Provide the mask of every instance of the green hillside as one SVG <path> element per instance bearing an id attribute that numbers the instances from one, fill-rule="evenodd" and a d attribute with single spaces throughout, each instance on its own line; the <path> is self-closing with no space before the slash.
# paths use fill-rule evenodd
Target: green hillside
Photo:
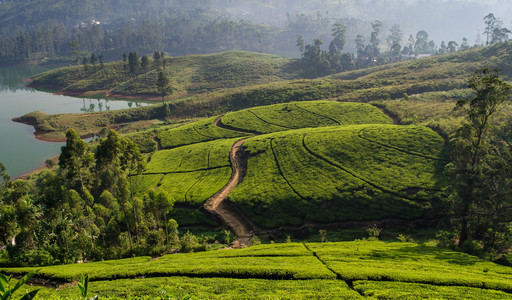
<path id="1" fill-rule="evenodd" d="M 192 207 L 199 207 L 209 198 L 221 189 L 228 181 L 231 175 L 231 166 L 229 160 L 229 153 L 231 146 L 237 139 L 220 139 L 222 140 L 194 144 L 177 148 L 170 150 L 164 150 L 154 153 L 142 176 L 136 176 L 133 180 L 135 191 L 144 192 L 149 189 L 158 187 L 169 192 L 176 201 L 181 204 L 186 204 Z"/>
<path id="2" fill-rule="evenodd" d="M 444 142 L 439 135 L 424 127 L 385 125 L 359 125 L 297 130 L 258 136 L 245 142 L 244 147 L 248 157 L 247 174 L 243 181 L 229 197 L 235 203 L 255 222 L 265 227 L 273 227 L 289 224 L 300 225 L 307 221 L 324 223 L 328 222 L 362 220 L 377 220 L 387 218 L 413 219 L 424 217 L 424 208 L 437 203 L 440 199 L 440 192 L 446 183 L 442 175 L 443 166 L 447 163 L 443 160 Z"/>
<path id="3" fill-rule="evenodd" d="M 311 102 L 282 104 L 252 108 L 240 111 L 227 113 L 222 119 L 222 124 L 232 129 L 260 133 L 269 133 L 286 130 L 313 127 L 320 127 L 340 125 L 367 124 L 390 124 L 392 121 L 374 106 L 361 104 L 329 102 L 325 101 L 315 101 Z"/>
<path id="4" fill-rule="evenodd" d="M 272 55 L 238 51 L 232 51 L 210 55 L 195 55 L 166 58 L 164 63 L 156 63 L 153 58 L 149 59 L 150 63 L 145 71 L 141 66 L 136 72 L 131 73 L 127 62 L 119 61 L 105 64 L 103 68 L 99 65 L 71 66 L 52 70 L 33 77 L 33 85 L 57 87 L 64 92 L 85 92 L 89 95 L 96 94 L 159 97 L 156 85 L 159 70 L 163 70 L 170 80 L 171 85 L 174 89 L 173 98 L 213 91 L 219 89 L 235 88 L 240 86 L 255 85 L 296 78 L 299 71 L 294 60 Z"/>
<path id="5" fill-rule="evenodd" d="M 125 117 L 119 118 L 111 116 L 120 113 L 108 112 L 89 114 L 74 114 L 64 117 L 60 115 L 40 116 L 34 123 L 49 135 L 59 131 L 61 137 L 67 128 L 74 128 L 82 134 L 94 132 L 106 125 L 111 126 L 138 121 L 137 115 L 144 114 L 149 118 L 176 120 L 218 115 L 249 108 L 280 103 L 309 101 L 325 99 L 352 102 L 371 102 L 376 103 L 394 113 L 398 119 L 403 119 L 405 124 L 420 124 L 439 128 L 448 133 L 453 132 L 463 119 L 452 110 L 455 100 L 470 96 L 466 83 L 476 70 L 481 67 L 502 68 L 507 79 L 512 77 L 512 47 L 507 42 L 492 46 L 352 71 L 312 80 L 301 79 L 289 80 L 284 79 L 296 78 L 294 71 L 288 71 L 293 64 L 290 60 L 259 54 L 243 52 L 228 52 L 210 56 L 191 56 L 183 58 L 168 58 L 168 62 L 179 61 L 177 68 L 167 67 L 166 72 L 172 77 L 173 85 L 177 89 L 171 97 L 176 98 L 182 97 L 166 104 L 167 114 L 153 113 L 162 109 L 149 107 L 137 108 L 138 113 L 132 116 L 127 112 L 122 113 Z M 97 72 L 113 72 L 105 77 L 91 74 L 88 81 L 116 82 L 112 85 L 97 84 L 96 91 L 90 91 L 85 94 L 96 94 L 115 93 L 116 88 L 138 82 L 146 91 L 132 91 L 134 96 L 148 92 L 153 94 L 149 98 L 158 99 L 158 95 L 148 90 L 155 88 L 151 77 L 140 74 L 135 78 L 130 77 L 120 62 L 116 62 Z M 224 66 L 234 72 L 224 72 L 213 77 L 197 77 L 198 65 L 190 66 L 191 74 L 182 73 L 187 60 L 198 62 L 202 59 L 217 59 L 226 63 Z M 52 81 L 60 82 L 61 88 L 75 82 L 79 76 L 76 66 L 55 70 L 35 78 L 35 82 L 47 87 Z M 249 62 L 251 56 L 267 67 L 281 61 L 281 68 L 270 67 L 274 75 L 260 75 L 252 69 L 258 67 L 253 64 L 237 63 L 241 61 Z M 218 91 L 210 85 L 215 82 L 226 87 Z M 198 90 L 192 87 L 192 76 L 198 80 L 195 84 L 202 87 Z M 236 56 L 233 64 L 222 58 Z M 403 100 L 404 104 L 397 105 L 396 100 Z"/>
<path id="6" fill-rule="evenodd" d="M 38 295 L 47 299 L 57 299 L 78 296 L 78 290 L 74 285 L 64 284 L 77 280 L 80 274 L 88 274 L 91 281 L 89 289 L 90 295 L 121 298 L 147 296 L 181 297 L 187 295 L 204 299 L 261 299 L 276 298 L 299 299 L 361 299 L 377 297 L 381 299 L 412 299 L 428 297 L 446 299 L 512 299 L 512 268 L 498 265 L 473 256 L 441 248 L 411 243 L 388 243 L 377 241 L 356 241 L 333 243 L 295 243 L 254 246 L 246 249 L 217 251 L 201 253 L 165 255 L 157 259 L 142 257 L 119 260 L 38 268 L 2 268 L 1 273 L 20 274 L 37 269 L 37 277 L 62 284 L 58 289 L 42 288 Z"/>
<path id="7" fill-rule="evenodd" d="M 186 145 L 214 140 L 224 138 L 228 138 L 245 136 L 246 134 L 239 132 L 222 128 L 214 125 L 214 121 L 219 117 L 214 117 L 182 126 L 172 129 L 162 131 L 157 135 L 157 139 L 160 141 L 161 147 L 166 149 Z"/>
<path id="8" fill-rule="evenodd" d="M 143 192 L 149 189 L 165 189 L 181 205 L 196 209 L 228 183 L 233 162 L 228 159 L 231 146 L 243 137 L 249 138 L 243 144 L 244 157 L 247 161 L 243 171 L 245 176 L 229 197 L 252 221 L 262 227 L 273 228 L 285 225 L 300 225 L 306 222 L 330 223 L 334 222 L 379 220 L 387 218 L 416 219 L 424 217 L 432 206 L 439 203 L 442 190 L 446 184 L 442 171 L 446 163 L 445 142 L 439 135 L 426 127 L 391 125 L 392 120 L 376 107 L 362 103 L 344 103 L 328 101 L 314 101 L 257 107 L 199 121 L 159 132 L 156 136 L 162 149 L 151 154 L 148 165 L 142 175 L 133 177 L 134 191 Z M 179 222 L 192 223 L 185 217 L 177 216 Z"/>

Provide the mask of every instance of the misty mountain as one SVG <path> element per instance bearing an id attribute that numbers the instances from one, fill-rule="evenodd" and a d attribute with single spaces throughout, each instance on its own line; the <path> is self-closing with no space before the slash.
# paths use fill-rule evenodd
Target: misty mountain
<path id="1" fill-rule="evenodd" d="M 326 50 L 332 38 L 331 27 L 338 22 L 346 27 L 344 52 L 356 53 L 356 38 L 360 35 L 365 43 L 369 43 L 373 22 L 380 19 L 382 26 L 376 37 L 381 41 L 380 47 L 384 51 L 389 50 L 386 39 L 392 27 L 399 24 L 401 48 L 407 46 L 409 36 L 416 38 L 417 33 L 423 30 L 436 47 L 441 47 L 441 41 L 453 41 L 460 45 L 464 36 L 470 45 L 485 43 L 483 16 L 493 12 L 502 26 L 509 27 L 512 4 L 503 0 L 485 1 L 461 0 L 456 1 L 438 0 L 351 0 L 265 0 L 259 1 L 237 0 L 142 0 L 19 0 L 0 2 L 0 63 L 24 62 L 64 56 L 71 57 L 74 50 L 88 55 L 101 52 L 108 60 L 119 59 L 123 52 L 138 51 L 148 55 L 155 51 L 165 51 L 173 55 L 209 53 L 231 50 L 244 50 L 277 54 L 292 57 L 300 56 L 296 43 L 296 36 L 301 35 L 307 44 L 318 38 L 322 39 L 323 46 Z M 72 41 L 78 41 L 79 48 L 69 47 Z"/>

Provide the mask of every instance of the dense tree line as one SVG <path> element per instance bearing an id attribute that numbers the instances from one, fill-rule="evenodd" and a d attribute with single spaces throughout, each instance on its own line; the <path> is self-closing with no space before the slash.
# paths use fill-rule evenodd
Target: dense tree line
<path id="1" fill-rule="evenodd" d="M 469 86 L 474 92 L 474 97 L 458 100 L 456 109 L 465 111 L 466 121 L 459 129 L 451 142 L 452 146 L 451 152 L 452 162 L 448 167 L 451 180 L 450 197 L 452 208 L 452 219 L 455 230 L 455 242 L 459 249 L 475 254 L 496 256 L 509 253 L 512 244 L 512 119 L 504 124 L 496 124 L 493 118 L 506 101 L 510 101 L 512 86 L 502 80 L 499 71 L 486 68 L 476 72 L 469 82 Z"/>
<path id="2" fill-rule="evenodd" d="M 42 265 L 122 257 L 134 255 L 166 253 L 171 247 L 189 251 L 199 246 L 195 237 L 187 233 L 180 244 L 177 222 L 171 218 L 174 201 L 164 190 L 149 190 L 145 192 L 134 191 L 133 186 L 136 176 L 145 168 L 145 161 L 137 147 L 130 139 L 119 136 L 114 130 L 104 130 L 95 146 L 82 141 L 73 129 L 67 133 L 67 141 L 61 152 L 57 166 L 40 174 L 35 182 L 21 180 L 11 181 L 5 170 L 4 166 L 0 163 L 0 245 L 5 246 L 11 263 L 21 265 Z M 52 168 L 52 160 L 46 163 Z"/>
<path id="3" fill-rule="evenodd" d="M 296 44 L 301 54 L 304 67 L 304 75 L 308 77 L 316 77 L 351 70 L 416 58 L 422 55 L 437 55 L 467 50 L 471 48 L 466 37 L 462 38 L 460 46 L 456 41 L 442 42 L 438 47 L 433 40 L 429 39 L 428 33 L 424 30 L 419 30 L 415 36 L 410 35 L 404 44 L 403 35 L 399 24 L 393 24 L 385 35 L 385 45 L 381 41 L 383 22 L 376 20 L 370 24 L 372 29 L 367 44 L 363 35 L 357 35 L 354 41 L 356 49 L 355 53 L 344 51 L 344 45 L 348 42 L 346 37 L 347 27 L 343 22 L 336 22 L 331 29 L 331 41 L 326 51 L 322 46 L 323 42 L 321 38 L 314 39 L 313 43 L 305 45 L 304 38 L 301 34 L 296 36 Z M 495 18 L 492 13 L 483 18 L 486 26 L 485 32 L 487 39 L 486 44 L 490 45 L 507 41 L 510 30 L 502 26 L 502 22 Z M 471 47 L 480 47 L 482 44 L 476 44 Z"/>

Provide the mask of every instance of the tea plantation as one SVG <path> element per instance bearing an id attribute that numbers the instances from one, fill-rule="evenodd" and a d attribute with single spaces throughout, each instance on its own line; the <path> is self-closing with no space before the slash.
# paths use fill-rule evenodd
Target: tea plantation
<path id="1" fill-rule="evenodd" d="M 247 166 L 243 170 L 245 175 L 240 183 L 228 197 L 237 206 L 257 225 L 264 228 L 273 228 L 284 225 L 301 225 L 307 221 L 325 223 L 348 221 L 377 220 L 388 218 L 413 219 L 422 218 L 430 207 L 438 201 L 445 184 L 442 173 L 445 164 L 444 141 L 439 135 L 426 127 L 392 125 L 392 120 L 376 107 L 361 103 L 344 103 L 329 101 L 311 101 L 270 105 L 229 113 L 220 117 L 212 117 L 178 127 L 161 131 L 155 135 L 163 149 L 153 153 L 142 175 L 131 177 L 135 192 L 141 193 L 151 189 L 164 189 L 176 200 L 176 204 L 196 209 L 225 186 L 233 173 L 229 156 L 231 146 L 243 137 L 248 137 L 242 147 Z M 191 220 L 181 219 L 177 216 L 178 222 L 192 224 Z"/>
<path id="2" fill-rule="evenodd" d="M 387 243 L 379 241 L 360 240 L 351 242 L 325 243 L 293 243 L 260 245 L 238 250 L 224 250 L 200 253 L 166 255 L 156 259 L 141 257 L 120 260 L 36 268 L 0 268 L 1 273 L 19 274 L 38 269 L 37 278 L 49 279 L 60 285 L 58 289 L 42 288 L 38 296 L 47 299 L 77 298 L 79 294 L 75 286 L 61 284 L 76 281 L 81 274 L 88 274 L 90 279 L 90 295 L 98 295 L 102 298 L 159 297 L 166 299 L 180 299 L 185 296 L 191 296 L 195 299 L 359 299 L 367 298 L 390 299 L 416 299 L 423 298 L 454 299 L 512 299 L 512 268 L 498 265 L 470 255 L 432 246 L 409 243 Z"/>
<path id="3" fill-rule="evenodd" d="M 367 124 L 389 124 L 393 121 L 375 107 L 368 104 L 343 103 L 324 101 L 314 101 L 312 102 L 302 102 L 281 104 L 259 107 L 228 113 L 222 118 L 222 124 L 237 129 L 259 133 L 269 133 L 286 130 L 313 127 L 318 127 L 340 125 Z"/>
<path id="4" fill-rule="evenodd" d="M 245 149 L 249 156 L 246 176 L 242 182 L 229 197 L 235 203 L 255 222 L 265 227 L 275 227 L 288 224 L 302 224 L 307 220 L 318 222 L 328 222 L 358 220 L 377 220 L 385 218 L 403 218 L 407 219 L 422 218 L 425 207 L 440 199 L 440 192 L 445 184 L 442 174 L 443 166 L 447 163 L 443 159 L 444 140 L 429 128 L 414 126 L 377 125 L 357 125 L 295 130 L 258 136 L 250 139 L 244 143 Z"/>

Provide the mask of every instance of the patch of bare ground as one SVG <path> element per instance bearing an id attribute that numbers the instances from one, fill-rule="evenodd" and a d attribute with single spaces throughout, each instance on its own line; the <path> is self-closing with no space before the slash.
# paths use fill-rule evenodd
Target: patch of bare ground
<path id="1" fill-rule="evenodd" d="M 241 145 L 248 139 L 246 138 L 236 141 L 232 147 L 230 153 L 230 160 L 232 167 L 232 174 L 228 183 L 216 194 L 205 202 L 204 207 L 207 211 L 214 215 L 232 230 L 237 237 L 237 241 L 235 241 L 234 245 L 241 247 L 249 245 L 250 241 L 254 235 L 254 226 L 232 203 L 227 200 L 227 197 L 242 180 L 245 174 L 246 164 L 246 159 Z"/>

